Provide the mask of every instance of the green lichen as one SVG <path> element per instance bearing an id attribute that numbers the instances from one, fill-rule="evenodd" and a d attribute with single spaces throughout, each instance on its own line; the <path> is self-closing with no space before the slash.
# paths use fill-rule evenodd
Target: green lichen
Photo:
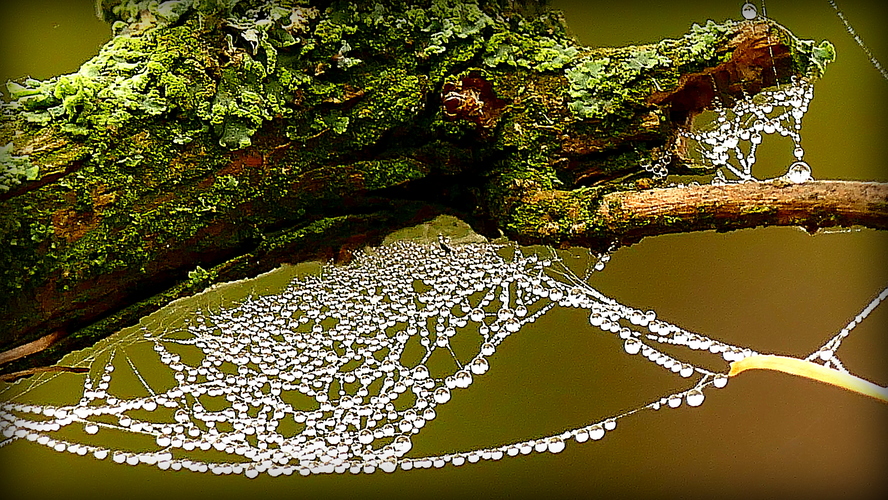
<path id="1" fill-rule="evenodd" d="M 23 181 L 31 181 L 37 178 L 39 171 L 39 167 L 31 163 L 27 156 L 17 156 L 12 154 L 13 143 L 9 143 L 0 147 L 0 193 L 5 192 L 20 184 Z"/>
<path id="2" fill-rule="evenodd" d="M 821 43 L 815 46 L 813 40 L 798 41 L 802 51 L 810 51 L 810 60 L 813 66 L 809 71 L 810 75 L 816 77 L 822 76 L 825 70 L 827 65 L 835 61 L 836 57 L 836 50 L 833 44 L 826 40 L 821 41 Z"/>
<path id="3" fill-rule="evenodd" d="M 820 69 L 824 69 L 827 64 L 835 61 L 836 57 L 836 51 L 834 45 L 825 39 L 817 46 L 812 49 L 813 60 L 815 61 Z"/>
<path id="4" fill-rule="evenodd" d="M 501 31 L 492 36 L 487 43 L 482 57 L 485 65 L 492 68 L 501 65 L 531 69 L 541 72 L 558 70 L 572 62 L 579 52 L 578 48 L 569 41 L 546 37 L 539 37 L 506 31 Z"/>
<path id="5" fill-rule="evenodd" d="M 603 122 L 611 127 L 626 119 L 637 115 L 638 111 L 647 108 L 646 100 L 653 92 L 667 92 L 677 86 L 681 75 L 720 64 L 731 58 L 732 54 L 727 40 L 737 28 L 737 23 L 730 20 L 720 23 L 709 20 L 704 25 L 694 24 L 689 33 L 676 40 L 668 39 L 652 45 L 615 49 L 596 49 L 580 57 L 566 67 L 568 108 L 576 118 Z M 826 40 L 815 46 L 812 40 L 799 40 L 783 29 L 772 29 L 792 51 L 795 73 L 819 77 L 827 64 L 835 59 L 835 48 Z"/>
<path id="6" fill-rule="evenodd" d="M 464 2 L 455 2 L 451 0 L 432 0 L 427 25 L 421 29 L 432 32 L 429 38 L 429 43 L 425 49 L 425 54 L 441 54 L 447 51 L 449 46 L 453 46 L 455 41 L 478 37 L 484 29 L 495 24 L 494 20 L 484 12 L 477 3 Z"/>
<path id="7" fill-rule="evenodd" d="M 617 96 L 613 95 L 614 88 L 619 92 L 620 88 L 615 85 L 607 85 L 607 77 L 613 73 L 607 69 L 611 61 L 608 57 L 600 59 L 585 59 L 564 71 L 569 83 L 568 94 L 571 99 L 567 108 L 577 117 L 583 119 L 600 119 L 607 115 L 608 109 L 613 109 L 613 101 Z"/>
<path id="8" fill-rule="evenodd" d="M 599 224 L 594 214 L 594 208 L 606 190 L 594 188 L 582 188 L 570 191 L 551 191 L 547 195 L 537 194 L 532 203 L 519 204 L 504 220 L 504 230 L 507 234 L 524 235 L 534 235 L 533 241 L 538 244 L 558 245 L 563 242 L 575 240 L 583 235 L 591 234 Z"/>
<path id="9" fill-rule="evenodd" d="M 567 108 L 577 117 L 581 119 L 601 120 L 631 117 L 642 105 L 643 98 L 648 94 L 648 84 L 638 88 L 637 81 L 657 69 L 670 66 L 671 61 L 658 53 L 656 48 L 649 48 L 622 54 L 614 54 L 609 57 L 598 58 L 592 57 L 581 59 L 564 71 L 569 83 L 567 91 L 570 100 Z"/>
<path id="10" fill-rule="evenodd" d="M 717 23 L 712 20 L 708 20 L 706 24 L 702 26 L 696 23 L 692 25 L 691 32 L 685 35 L 686 45 L 687 49 L 684 55 L 683 59 L 689 62 L 704 63 L 711 61 L 716 55 L 716 49 L 725 36 L 730 33 L 735 24 L 730 20 L 724 23 Z"/>
<path id="11" fill-rule="evenodd" d="M 324 13 L 296 2 L 266 3 L 182 0 L 173 2 L 105 0 L 98 7 L 105 19 L 118 25 L 116 37 L 76 73 L 41 82 L 30 79 L 14 85 L 12 109 L 23 108 L 28 121 L 40 125 L 56 124 L 68 134 L 83 136 L 104 135 L 154 117 L 180 116 L 182 125 L 172 140 L 184 145 L 210 130 L 224 148 L 234 150 L 249 147 L 258 128 L 275 119 L 291 117 L 288 136 L 309 138 L 328 129 L 340 136 L 359 123 L 381 118 L 365 105 L 344 116 L 334 109 L 324 116 L 301 114 L 302 109 L 343 96 L 340 74 L 355 72 L 365 91 L 379 87 L 377 109 L 389 109 L 389 98 L 400 108 L 420 109 L 423 96 L 418 95 L 414 68 L 379 68 L 379 63 L 354 54 L 378 54 L 414 66 L 431 65 L 427 73 L 435 80 L 445 77 L 452 65 L 479 59 L 489 66 L 505 64 L 545 71 L 559 70 L 571 61 L 578 51 L 556 18 L 528 22 L 517 29 L 491 17 L 482 3 L 450 0 L 431 0 L 425 9 L 410 2 L 380 2 L 344 3 Z M 208 48 L 213 41 L 200 39 L 220 23 L 229 47 L 224 54 L 215 54 Z M 398 84 L 391 71 L 406 75 L 415 85 Z M 215 72 L 218 78 L 205 78 Z"/>
<path id="12" fill-rule="evenodd" d="M 723 24 L 718 24 L 710 20 L 703 26 L 694 23 L 690 33 L 679 40 L 665 40 L 655 45 L 642 46 L 621 50 L 610 50 L 608 57 L 588 56 L 580 59 L 564 70 L 569 84 L 567 91 L 569 99 L 568 108 L 577 118 L 613 122 L 632 116 L 637 109 L 643 107 L 643 99 L 660 83 L 653 83 L 654 79 L 672 80 L 671 73 L 676 73 L 680 67 L 690 64 L 711 64 L 716 56 L 716 47 L 722 46 L 722 41 L 734 24 L 729 21 Z M 643 79 L 648 79 L 652 82 L 639 86 L 638 82 Z"/>
<path id="13" fill-rule="evenodd" d="M 643 106 L 643 99 L 648 95 L 651 84 L 638 85 L 639 80 L 653 76 L 672 66 L 672 60 L 663 54 L 658 46 L 642 46 L 627 50 L 611 50 L 607 57 L 589 56 L 578 59 L 564 71 L 569 85 L 567 92 L 569 99 L 568 108 L 576 118 L 605 121 L 631 117 L 635 111 Z"/>
<path id="14" fill-rule="evenodd" d="M 215 89 L 215 84 L 204 75 L 193 70 L 198 69 L 197 61 L 203 58 L 200 43 L 181 26 L 168 32 L 149 35 L 120 35 L 114 38 L 100 50 L 98 55 L 85 63 L 78 72 L 41 81 L 28 79 L 20 84 L 15 83 L 10 87 L 12 101 L 4 106 L 6 114 L 18 112 L 29 122 L 43 126 L 57 126 L 59 130 L 71 135 L 88 137 L 89 142 L 98 143 L 113 135 L 118 131 L 141 122 L 153 121 L 157 117 L 165 117 L 176 111 L 193 112 Z M 203 126 L 194 117 L 182 121 L 181 136 L 189 136 L 189 127 L 200 131 Z M 180 40 L 177 46 L 168 46 L 171 40 Z"/>

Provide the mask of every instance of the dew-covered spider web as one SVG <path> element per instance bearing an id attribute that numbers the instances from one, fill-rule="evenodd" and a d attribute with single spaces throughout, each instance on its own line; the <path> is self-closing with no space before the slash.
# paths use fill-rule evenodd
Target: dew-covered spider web
<path id="1" fill-rule="evenodd" d="M 704 352 L 731 362 L 756 354 L 752 349 L 732 345 L 658 319 L 655 313 L 626 306 L 600 293 L 575 273 L 554 252 L 525 254 L 520 247 L 487 243 L 450 244 L 444 239 L 434 244 L 399 242 L 363 252 L 349 266 L 325 266 L 320 275 L 297 278 L 278 294 L 251 297 L 241 303 L 188 317 L 183 326 L 154 332 L 145 327 L 82 360 L 89 369 L 76 403 L 51 405 L 28 402 L 28 397 L 50 374 L 6 387 L 0 409 L 3 445 L 22 438 L 59 451 L 127 464 L 247 476 L 386 471 L 451 466 L 536 453 L 560 453 L 567 444 L 601 440 L 620 420 L 640 411 L 702 405 L 707 390 L 726 386 L 727 376 L 664 352 L 664 348 Z M 411 447 L 426 426 L 434 425 L 437 408 L 458 397 L 489 370 L 500 345 L 555 308 L 585 309 L 590 324 L 613 339 L 614 348 L 661 368 L 664 376 L 687 380 L 686 389 L 641 403 L 637 408 L 577 427 L 494 446 L 432 456 L 411 456 Z M 808 358 L 844 370 L 835 353 L 844 337 L 888 295 L 886 289 L 840 332 Z M 151 346 L 160 369 L 139 369 L 126 353 L 139 346 Z M 138 379 L 137 390 L 115 385 L 118 378 Z M 602 270 L 610 255 L 603 254 L 586 273 Z M 133 439 L 107 438 L 125 434 Z"/>
<path id="2" fill-rule="evenodd" d="M 714 111 L 716 119 L 697 130 L 681 132 L 682 136 L 695 144 L 704 164 L 716 172 L 712 184 L 721 184 L 764 180 L 754 170 L 759 147 L 767 135 L 787 137 L 792 141 L 792 160 L 782 178 L 794 183 L 802 183 L 813 179 L 810 166 L 803 160 L 804 152 L 801 143 L 802 119 L 813 96 L 813 85 L 805 79 L 792 77 L 791 83 L 762 91 L 754 95 L 739 99 L 732 107 L 718 106 Z"/>
<path id="3" fill-rule="evenodd" d="M 737 100 L 732 106 L 721 105 L 716 99 L 715 119 L 696 130 L 681 130 L 681 135 L 690 142 L 701 158 L 704 165 L 714 170 L 713 184 L 723 184 L 771 180 L 754 171 L 758 149 L 767 135 L 787 137 L 792 141 L 792 159 L 788 161 L 786 171 L 778 177 L 794 183 L 802 183 L 813 179 L 811 166 L 804 159 L 804 150 L 801 144 L 802 120 L 813 97 L 813 84 L 808 79 L 792 76 L 790 81 Z M 888 74 L 833 0 L 828 1 L 850 35 L 861 48 L 873 66 L 887 80 Z M 759 15 L 753 2 L 745 2 L 740 10 L 746 20 L 753 20 Z M 660 177 L 666 175 L 665 165 L 668 158 L 658 164 L 645 168 Z M 762 16 L 766 16 L 766 11 L 762 0 Z M 713 79 L 713 88 L 719 88 Z"/>
<path id="4" fill-rule="evenodd" d="M 610 254 L 600 255 L 581 278 L 552 250 L 533 252 L 516 246 L 481 242 L 452 245 L 445 237 L 434 243 L 397 242 L 360 253 L 346 266 L 324 265 L 320 274 L 296 278 L 278 293 L 253 296 L 242 302 L 186 315 L 180 327 L 133 329 L 96 347 L 72 365 L 90 368 L 70 402 L 47 404 L 37 397 L 42 387 L 62 374 L 42 374 L 0 389 L 0 446 L 22 439 L 62 452 L 133 465 L 219 474 L 270 475 L 388 472 L 469 464 L 537 453 L 559 453 L 568 445 L 598 441 L 616 429 L 618 421 L 643 411 L 702 405 L 708 391 L 726 386 L 729 373 L 702 365 L 703 356 L 731 362 L 758 355 L 756 351 L 688 330 L 606 296 L 588 284 L 588 274 L 603 270 Z M 496 365 L 497 351 L 531 324 L 557 308 L 582 309 L 595 331 L 611 338 L 613 349 L 660 368 L 664 376 L 684 381 L 682 390 L 652 396 L 633 408 L 544 435 L 522 436 L 498 445 L 424 456 L 410 453 L 426 426 L 434 426 L 438 408 L 457 398 Z M 712 124 L 683 135 L 695 144 L 704 162 L 715 170 L 715 184 L 761 180 L 753 170 L 759 145 L 768 134 L 790 138 L 793 152 L 784 179 L 795 183 L 812 179 L 801 144 L 801 120 L 813 95 L 811 83 L 803 79 L 797 79 L 717 109 Z M 845 327 L 805 359 L 847 373 L 837 354 L 843 340 L 888 296 L 886 288 Z M 664 177 L 667 158 L 649 169 Z"/>

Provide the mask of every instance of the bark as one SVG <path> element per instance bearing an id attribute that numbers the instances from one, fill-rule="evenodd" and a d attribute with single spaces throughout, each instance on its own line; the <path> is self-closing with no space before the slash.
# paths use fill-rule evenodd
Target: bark
<path id="1" fill-rule="evenodd" d="M 569 37 L 561 17 L 530 2 L 386 2 L 387 10 L 369 2 L 328 2 L 276 10 L 261 2 L 241 2 L 228 10 L 212 2 L 164 3 L 106 0 L 99 6 L 116 36 L 76 74 L 14 85 L 0 122 L 0 192 L 0 307 L 1 348 L 13 348 L 52 334 L 61 339 L 50 348 L 0 367 L 5 373 L 52 362 L 65 352 L 88 345 L 181 296 L 196 292 L 215 282 L 252 276 L 283 263 L 312 259 L 348 260 L 351 250 L 380 241 L 388 232 L 450 212 L 488 236 L 502 233 L 516 241 L 605 247 L 667 232 L 773 224 L 885 226 L 885 193 L 881 185 L 860 192 L 823 183 L 640 190 L 656 183 L 640 165 L 670 151 L 672 173 L 696 173 L 682 155 L 678 132 L 716 99 L 725 104 L 795 76 L 817 78 L 831 57 L 831 46 L 800 40 L 772 21 L 697 25 L 684 37 L 651 45 L 616 48 L 584 48 Z"/>
<path id="2" fill-rule="evenodd" d="M 812 233 L 821 228 L 858 226 L 882 230 L 888 229 L 888 184 L 872 182 L 840 181 L 810 181 L 797 184 L 779 179 L 774 181 L 723 185 L 701 185 L 612 192 L 593 202 L 564 191 L 536 192 L 525 199 L 525 205 L 537 207 L 541 221 L 551 214 L 551 206 L 559 206 L 559 211 L 578 212 L 588 208 L 583 204 L 591 204 L 593 226 L 574 225 L 568 237 L 560 237 L 558 242 L 553 242 L 545 224 L 526 228 L 517 239 L 526 244 L 544 243 L 594 247 L 631 245 L 645 237 L 673 233 L 709 230 L 726 231 L 763 226 L 800 226 Z"/>

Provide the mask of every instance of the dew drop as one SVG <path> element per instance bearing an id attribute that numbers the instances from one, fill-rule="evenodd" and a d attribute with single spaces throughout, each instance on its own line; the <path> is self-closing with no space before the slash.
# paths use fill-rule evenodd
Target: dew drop
<path id="1" fill-rule="evenodd" d="M 604 428 L 601 425 L 597 424 L 590 427 L 588 431 L 589 438 L 593 440 L 599 440 L 603 438 L 605 434 Z"/>
<path id="2" fill-rule="evenodd" d="M 481 345 L 480 351 L 483 356 L 489 356 L 495 353 L 495 348 L 493 344 L 489 343 L 485 343 Z"/>
<path id="3" fill-rule="evenodd" d="M 463 388 L 467 388 L 472 382 L 472 375 L 464 370 L 460 370 L 462 371 L 457 372 L 454 377 L 454 381 L 457 387 Z"/>
<path id="4" fill-rule="evenodd" d="M 489 364 L 486 359 L 482 357 L 478 357 L 471 363 L 470 368 L 473 374 L 478 375 L 484 374 L 489 368 Z"/>
<path id="5" fill-rule="evenodd" d="M 810 165 L 802 161 L 797 161 L 790 166 L 785 177 L 791 182 L 796 183 L 803 183 L 812 180 Z"/>
<path id="6" fill-rule="evenodd" d="M 552 437 L 547 440 L 547 451 L 551 453 L 559 453 L 565 449 L 565 443 L 561 438 L 557 437 Z"/>
<path id="7" fill-rule="evenodd" d="M 450 390 L 446 387 L 440 387 L 435 390 L 433 397 L 435 402 L 439 404 L 443 404 L 448 402 L 451 397 Z"/>
<path id="8" fill-rule="evenodd" d="M 362 444 L 368 444 L 372 443 L 374 439 L 374 434 L 369 430 L 365 429 L 360 431 L 358 435 L 358 441 Z"/>
<path id="9" fill-rule="evenodd" d="M 412 442 L 408 437 L 404 436 L 399 436 L 392 443 L 395 450 L 398 454 L 404 454 L 408 452 L 412 447 Z"/>
<path id="10" fill-rule="evenodd" d="M 470 315 L 470 319 L 475 322 L 479 322 L 483 320 L 485 316 L 485 314 L 483 310 L 477 308 L 473 310 L 472 311 Z"/>
<path id="11" fill-rule="evenodd" d="M 634 338 L 627 338 L 624 343 L 624 348 L 627 353 L 631 355 L 638 354 L 642 347 L 642 343 L 638 339 Z"/>
<path id="12" fill-rule="evenodd" d="M 424 365 L 419 365 L 414 368 L 413 377 L 418 380 L 423 380 L 429 377 L 429 373 L 428 368 Z"/>
<path id="13" fill-rule="evenodd" d="M 699 389 L 695 389 L 690 391 L 686 394 L 686 400 L 688 405 L 694 407 L 700 406 L 703 402 L 705 398 L 704 394 Z"/>
<path id="14" fill-rule="evenodd" d="M 517 332 L 521 328 L 521 324 L 517 319 L 511 318 L 506 321 L 505 326 L 506 331 L 513 333 Z"/>
<path id="15" fill-rule="evenodd" d="M 592 312 L 590 315 L 589 320 L 591 325 L 597 327 L 602 325 L 602 324 L 605 320 L 601 315 L 600 313 L 596 312 Z"/>

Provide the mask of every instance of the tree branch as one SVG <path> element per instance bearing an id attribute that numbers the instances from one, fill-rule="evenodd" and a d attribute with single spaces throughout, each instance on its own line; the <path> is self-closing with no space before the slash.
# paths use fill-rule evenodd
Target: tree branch
<path id="1" fill-rule="evenodd" d="M 603 194 L 593 189 L 567 191 L 555 190 L 529 190 L 513 203 L 512 225 L 508 227 L 508 236 L 522 243 L 588 247 L 600 251 L 635 243 L 647 236 L 708 230 L 726 231 L 763 226 L 802 226 L 811 233 L 822 227 L 861 226 L 876 229 L 888 229 L 888 184 L 871 182 L 841 181 L 813 181 L 797 184 L 782 179 L 772 181 L 722 185 L 704 185 L 637 190 L 615 191 Z"/>
<path id="2" fill-rule="evenodd" d="M 786 181 L 662 188 L 633 192 L 616 192 L 605 195 L 596 213 L 602 224 L 609 229 L 614 240 L 624 244 L 637 241 L 644 237 L 670 233 L 716 229 L 722 231 L 763 226 L 800 226 L 812 233 L 819 228 L 839 226 L 859 226 L 883 230 L 888 229 L 888 184 L 871 182 L 843 181 L 811 181 L 795 185 Z"/>

